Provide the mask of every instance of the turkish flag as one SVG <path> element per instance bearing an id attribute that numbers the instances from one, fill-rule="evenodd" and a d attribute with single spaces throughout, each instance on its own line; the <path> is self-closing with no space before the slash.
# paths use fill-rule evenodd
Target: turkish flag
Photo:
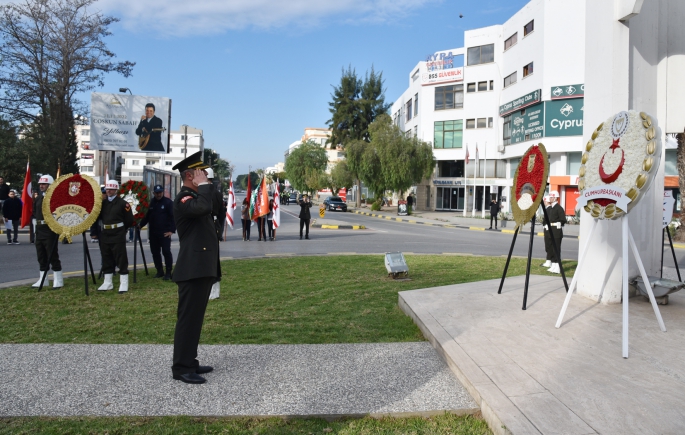
<path id="1" fill-rule="evenodd" d="M 23 204 L 22 209 L 21 224 L 21 228 L 24 228 L 27 224 L 31 224 L 32 214 L 33 214 L 32 193 L 31 174 L 29 164 L 27 161 L 27 167 L 22 195 L 22 200 Z"/>

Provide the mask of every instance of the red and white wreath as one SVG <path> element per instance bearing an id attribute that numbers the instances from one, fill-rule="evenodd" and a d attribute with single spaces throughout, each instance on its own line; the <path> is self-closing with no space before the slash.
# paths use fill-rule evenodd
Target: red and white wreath
<path id="1" fill-rule="evenodd" d="M 145 217 L 148 211 L 150 198 L 149 197 L 149 191 L 146 185 L 141 181 L 136 181 L 130 180 L 121 185 L 118 194 L 121 197 L 130 204 L 136 226 Z"/>

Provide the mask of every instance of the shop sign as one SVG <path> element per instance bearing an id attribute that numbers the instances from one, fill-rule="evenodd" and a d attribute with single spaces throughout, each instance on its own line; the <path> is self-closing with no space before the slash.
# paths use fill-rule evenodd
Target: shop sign
<path id="1" fill-rule="evenodd" d="M 675 202 L 675 198 L 673 196 L 673 190 L 664 190 L 663 207 L 662 229 L 667 227 L 670 223 L 672 219 L 673 215 L 673 210 Z"/>
<path id="2" fill-rule="evenodd" d="M 435 186 L 459 186 L 463 185 L 461 180 L 441 179 L 436 179 L 432 181 Z"/>
<path id="3" fill-rule="evenodd" d="M 564 99 L 576 98 L 580 98 L 584 97 L 584 84 L 573 84 L 575 85 L 555 86 L 551 87 L 551 100 Z"/>
<path id="4" fill-rule="evenodd" d="M 555 101 L 549 101 L 545 102 L 545 137 L 574 136 L 583 134 L 583 125 L 584 99 L 578 99 Z"/>
<path id="5" fill-rule="evenodd" d="M 534 140 L 542 138 L 544 135 L 545 122 L 544 124 L 544 108 L 543 104 L 536 104 L 525 109 L 523 116 L 518 112 L 511 115 L 511 143 L 515 144 L 530 140 Z"/>
<path id="6" fill-rule="evenodd" d="M 524 108 L 540 102 L 541 100 L 541 90 L 537 90 L 532 92 L 514 100 L 507 103 L 499 107 L 499 112 L 500 116 L 505 116 L 517 110 L 520 110 Z"/>
<path id="7" fill-rule="evenodd" d="M 452 82 L 459 81 L 463 81 L 463 67 L 458 67 L 460 68 L 455 68 L 442 70 L 430 71 L 422 74 L 422 85 L 430 85 L 440 83 Z"/>

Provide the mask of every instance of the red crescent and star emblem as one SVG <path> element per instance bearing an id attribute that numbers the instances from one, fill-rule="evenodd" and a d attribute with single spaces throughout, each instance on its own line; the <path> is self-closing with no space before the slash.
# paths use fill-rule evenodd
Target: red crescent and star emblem
<path id="1" fill-rule="evenodd" d="M 611 174 L 606 174 L 603 167 L 604 158 L 606 153 L 603 155 L 599 165 L 599 174 L 602 181 L 608 184 L 616 181 L 621 174 L 625 161 L 625 155 L 623 149 L 622 150 L 619 145 L 620 137 L 613 140 L 612 144 L 609 149 L 614 153 L 617 149 L 621 149 L 621 156 L 621 160 L 617 169 Z"/>

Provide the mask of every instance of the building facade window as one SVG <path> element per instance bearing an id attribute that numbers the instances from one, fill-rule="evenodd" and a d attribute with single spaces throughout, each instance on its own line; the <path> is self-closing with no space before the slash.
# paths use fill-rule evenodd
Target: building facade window
<path id="1" fill-rule="evenodd" d="M 463 84 L 450 86 L 438 87 L 435 88 L 435 110 L 442 110 L 459 108 L 463 108 Z"/>
<path id="2" fill-rule="evenodd" d="M 418 126 L 414 126 L 414 131 L 413 135 L 415 139 L 418 135 Z"/>
<path id="3" fill-rule="evenodd" d="M 493 126 L 493 117 L 489 117 L 488 120 L 488 128 L 492 128 Z"/>
<path id="4" fill-rule="evenodd" d="M 679 175 L 677 168 L 677 149 L 666 149 L 665 152 L 665 160 L 664 175 L 669 176 L 675 176 Z"/>
<path id="5" fill-rule="evenodd" d="M 81 132 L 81 136 L 89 136 L 90 134 L 90 129 L 82 129 Z"/>
<path id="6" fill-rule="evenodd" d="M 131 163 L 132 166 L 138 166 L 140 165 L 140 161 L 138 160 L 132 160 Z"/>
<path id="7" fill-rule="evenodd" d="M 509 159 L 510 165 L 510 174 L 509 178 L 513 179 L 515 176 L 516 171 L 520 162 L 520 158 Z"/>
<path id="8" fill-rule="evenodd" d="M 487 91 L 488 89 L 488 82 L 486 81 L 482 81 L 484 82 L 478 82 L 478 90 L 479 92 L 483 91 Z"/>
<path id="9" fill-rule="evenodd" d="M 533 62 L 532 62 L 523 67 L 523 76 L 524 78 L 532 74 L 533 72 Z"/>
<path id="10" fill-rule="evenodd" d="M 467 119 L 466 122 L 466 129 L 474 129 L 476 124 L 474 123 L 476 122 L 475 119 Z"/>
<path id="11" fill-rule="evenodd" d="M 446 149 L 451 148 L 462 148 L 463 128 L 463 120 L 454 120 L 452 121 L 438 121 L 434 123 L 434 148 Z"/>
<path id="12" fill-rule="evenodd" d="M 467 86 L 467 93 L 472 93 L 476 92 L 476 83 L 468 83 Z"/>
<path id="13" fill-rule="evenodd" d="M 494 80 L 490 80 L 489 84 L 489 88 L 491 91 L 494 90 Z"/>
<path id="14" fill-rule="evenodd" d="M 524 37 L 533 32 L 534 30 L 534 20 L 532 20 L 524 26 Z"/>
<path id="15" fill-rule="evenodd" d="M 511 115 L 510 115 L 503 117 L 503 145 L 507 145 L 511 144 Z"/>
<path id="16" fill-rule="evenodd" d="M 505 88 L 517 82 L 517 72 L 515 72 L 504 78 L 504 88 Z"/>
<path id="17" fill-rule="evenodd" d="M 168 166 L 172 166 L 173 164 L 173 162 L 169 161 L 165 161 L 165 165 Z"/>
<path id="18" fill-rule="evenodd" d="M 406 117 L 405 121 L 408 121 L 412 119 L 413 110 L 412 108 L 412 104 L 413 102 L 411 98 L 406 104 Z"/>
<path id="19" fill-rule="evenodd" d="M 478 118 L 477 121 L 477 128 L 486 128 L 487 123 L 486 122 L 486 118 Z"/>
<path id="20" fill-rule="evenodd" d="M 152 160 L 146 160 L 146 165 L 154 165 L 156 162 Z"/>
<path id="21" fill-rule="evenodd" d="M 468 48 L 467 53 L 467 66 L 477 65 L 481 64 L 494 62 L 494 44 L 489 44 L 480 46 Z"/>
<path id="22" fill-rule="evenodd" d="M 579 171 L 581 164 L 582 152 L 568 152 L 567 155 L 567 175 L 577 175 Z"/>
<path id="23" fill-rule="evenodd" d="M 504 49 L 505 51 L 517 43 L 517 32 L 515 33 L 507 39 L 505 40 L 504 45 Z"/>
<path id="24" fill-rule="evenodd" d="M 415 93 L 414 104 L 414 117 L 418 116 L 418 105 L 419 97 L 418 92 L 416 95 Z"/>
<path id="25" fill-rule="evenodd" d="M 455 177 L 459 178 L 464 177 L 464 160 L 458 160 L 457 161 L 451 160 L 441 161 L 438 161 L 438 177 Z"/>
<path id="26" fill-rule="evenodd" d="M 81 172 L 93 172 L 93 166 L 84 166 L 80 168 Z"/>

